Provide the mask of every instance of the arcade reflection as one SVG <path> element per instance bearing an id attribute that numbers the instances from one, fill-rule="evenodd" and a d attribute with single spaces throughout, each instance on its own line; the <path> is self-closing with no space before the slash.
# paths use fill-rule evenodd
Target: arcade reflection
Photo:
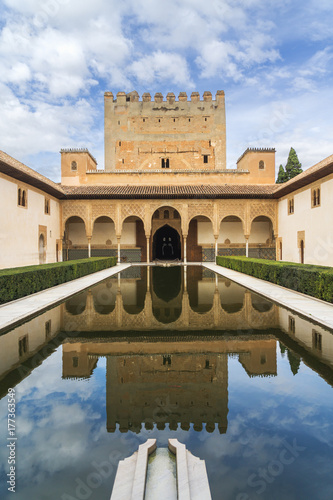
<path id="1" fill-rule="evenodd" d="M 156 428 L 162 430 L 167 424 L 170 430 L 181 428 L 187 431 L 192 424 L 195 431 L 218 429 L 220 433 L 225 433 L 228 425 L 228 359 L 235 356 L 249 377 L 275 377 L 277 373 L 276 348 L 279 343 L 282 352 L 287 352 L 291 371 L 296 374 L 301 360 L 333 386 L 333 332 L 312 324 L 263 298 L 224 278 L 213 274 L 201 266 L 177 267 L 131 267 L 120 275 L 107 280 L 0 337 L 1 378 L 0 383 L 1 396 L 27 376 L 62 343 L 62 378 L 67 379 L 90 379 L 100 357 L 106 357 L 106 394 L 107 430 L 112 433 L 118 428 L 122 432 Z"/>

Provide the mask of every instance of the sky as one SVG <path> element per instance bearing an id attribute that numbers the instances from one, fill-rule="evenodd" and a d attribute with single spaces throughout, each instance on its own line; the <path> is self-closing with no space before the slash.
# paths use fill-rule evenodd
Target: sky
<path id="1" fill-rule="evenodd" d="M 247 147 L 276 147 L 276 170 L 280 164 L 286 164 L 290 146 L 295 149 L 304 170 L 333 153 L 332 137 L 333 133 L 332 107 L 333 97 L 333 2 L 329 0 L 163 0 L 1 0 L 0 5 L 0 149 L 55 181 L 60 181 L 60 148 L 85 147 L 97 158 L 99 168 L 104 169 L 104 93 L 137 90 L 140 96 L 145 92 L 166 94 L 199 91 L 201 96 L 206 89 L 214 95 L 217 90 L 224 90 L 226 95 L 227 146 L 227 168 L 235 168 L 237 159 Z"/>

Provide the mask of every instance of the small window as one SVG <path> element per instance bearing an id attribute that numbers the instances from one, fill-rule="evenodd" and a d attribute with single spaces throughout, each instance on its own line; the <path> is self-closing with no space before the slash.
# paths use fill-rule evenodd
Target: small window
<path id="1" fill-rule="evenodd" d="M 204 120 L 207 121 L 207 117 L 205 117 Z"/>
<path id="2" fill-rule="evenodd" d="M 173 122 L 175 122 L 176 121 L 174 117 Z"/>
<path id="3" fill-rule="evenodd" d="M 288 329 L 289 333 L 295 334 L 295 318 L 291 316 L 289 316 L 288 325 Z"/>
<path id="4" fill-rule="evenodd" d="M 166 365 L 171 365 L 171 357 L 170 355 L 167 355 L 163 356 L 163 363 L 164 367 Z"/>
<path id="5" fill-rule="evenodd" d="M 71 164 L 71 170 L 73 171 L 77 171 L 77 163 L 76 161 L 72 161 Z"/>
<path id="6" fill-rule="evenodd" d="M 260 364 L 262 365 L 266 364 L 267 359 L 265 354 L 261 354 L 260 359 Z"/>
<path id="7" fill-rule="evenodd" d="M 166 219 L 170 219 L 168 218 L 170 217 L 169 210 L 164 210 L 164 217 L 162 218 Z"/>
<path id="8" fill-rule="evenodd" d="M 26 190 L 19 188 L 18 189 L 18 196 L 17 200 L 18 202 L 18 206 L 27 207 L 27 195 Z"/>
<path id="9" fill-rule="evenodd" d="M 209 360 L 206 360 L 205 365 L 205 369 L 209 369 L 210 367 L 210 365 Z"/>
<path id="10" fill-rule="evenodd" d="M 206 164 L 208 163 L 208 155 L 203 155 L 203 163 Z"/>
<path id="11" fill-rule="evenodd" d="M 162 168 L 169 168 L 169 159 L 167 158 L 162 158 L 161 160 L 161 164 Z"/>
<path id="12" fill-rule="evenodd" d="M 259 161 L 259 169 L 264 169 L 265 167 L 264 161 L 260 160 L 262 161 Z"/>
<path id="13" fill-rule="evenodd" d="M 145 120 L 147 119 L 143 118 L 143 122 L 147 121 Z"/>
<path id="14" fill-rule="evenodd" d="M 289 215 L 294 213 L 294 198 L 290 198 L 288 201 L 288 213 Z"/>
<path id="15" fill-rule="evenodd" d="M 315 330 L 313 330 L 312 333 L 313 348 L 319 351 L 322 351 L 322 335 L 318 332 Z"/>
<path id="16" fill-rule="evenodd" d="M 26 192 L 24 189 L 22 192 L 22 206 L 25 207 L 27 206 L 27 197 Z"/>
<path id="17" fill-rule="evenodd" d="M 50 199 L 45 198 L 44 205 L 44 210 L 45 214 L 50 215 Z"/>
<path id="18" fill-rule="evenodd" d="M 189 118 L 188 121 L 191 122 L 191 118 Z"/>
<path id="19" fill-rule="evenodd" d="M 72 363 L 74 368 L 77 368 L 79 364 L 79 358 L 75 356 L 75 357 L 72 358 Z"/>
<path id="20" fill-rule="evenodd" d="M 315 207 L 320 206 L 321 200 L 320 192 L 320 188 L 314 188 L 316 189 L 312 189 L 312 207 Z"/>
<path id="21" fill-rule="evenodd" d="M 19 357 L 21 357 L 25 355 L 28 351 L 28 335 L 25 336 L 19 340 Z"/>
<path id="22" fill-rule="evenodd" d="M 161 120 L 162 119 L 158 119 L 159 124 Z"/>
<path id="23" fill-rule="evenodd" d="M 119 141 L 119 147 L 121 147 L 121 141 Z"/>
<path id="24" fill-rule="evenodd" d="M 118 125 L 120 125 L 120 121 L 118 119 Z"/>

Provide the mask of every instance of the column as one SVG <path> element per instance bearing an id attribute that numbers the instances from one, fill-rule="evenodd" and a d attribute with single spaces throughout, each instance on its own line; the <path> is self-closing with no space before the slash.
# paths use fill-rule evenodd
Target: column
<path id="1" fill-rule="evenodd" d="M 215 242 L 215 261 L 216 263 L 216 258 L 218 255 L 218 234 L 217 236 L 215 235 L 214 234 Z"/>
<path id="2" fill-rule="evenodd" d="M 120 245 L 120 241 L 121 237 L 119 236 L 117 236 L 117 248 L 118 260 L 118 264 L 120 264 L 121 260 Z"/>
<path id="3" fill-rule="evenodd" d="M 184 234 L 183 238 L 184 244 L 184 264 L 188 263 L 187 262 L 187 235 L 185 236 Z"/>
<path id="4" fill-rule="evenodd" d="M 88 237 L 88 258 L 91 258 L 91 237 Z"/>
<path id="5" fill-rule="evenodd" d="M 146 236 L 147 244 L 147 265 L 150 261 L 150 236 Z"/>
<path id="6" fill-rule="evenodd" d="M 184 269 L 184 291 L 187 291 L 187 267 L 185 264 Z"/>
<path id="7" fill-rule="evenodd" d="M 245 236 L 246 242 L 246 257 L 248 257 L 248 249 L 249 235 L 247 235 Z"/>

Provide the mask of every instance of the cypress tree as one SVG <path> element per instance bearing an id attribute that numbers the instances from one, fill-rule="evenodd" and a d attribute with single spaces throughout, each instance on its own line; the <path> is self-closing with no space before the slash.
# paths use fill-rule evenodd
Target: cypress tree
<path id="1" fill-rule="evenodd" d="M 282 183 L 286 182 L 287 178 L 286 177 L 286 173 L 281 163 L 279 169 L 279 170 L 277 178 L 276 183 Z"/>
<path id="2" fill-rule="evenodd" d="M 302 166 L 298 159 L 297 155 L 295 150 L 291 147 L 289 154 L 287 163 L 285 168 L 286 176 L 287 180 L 289 180 L 296 176 L 302 172 Z"/>

